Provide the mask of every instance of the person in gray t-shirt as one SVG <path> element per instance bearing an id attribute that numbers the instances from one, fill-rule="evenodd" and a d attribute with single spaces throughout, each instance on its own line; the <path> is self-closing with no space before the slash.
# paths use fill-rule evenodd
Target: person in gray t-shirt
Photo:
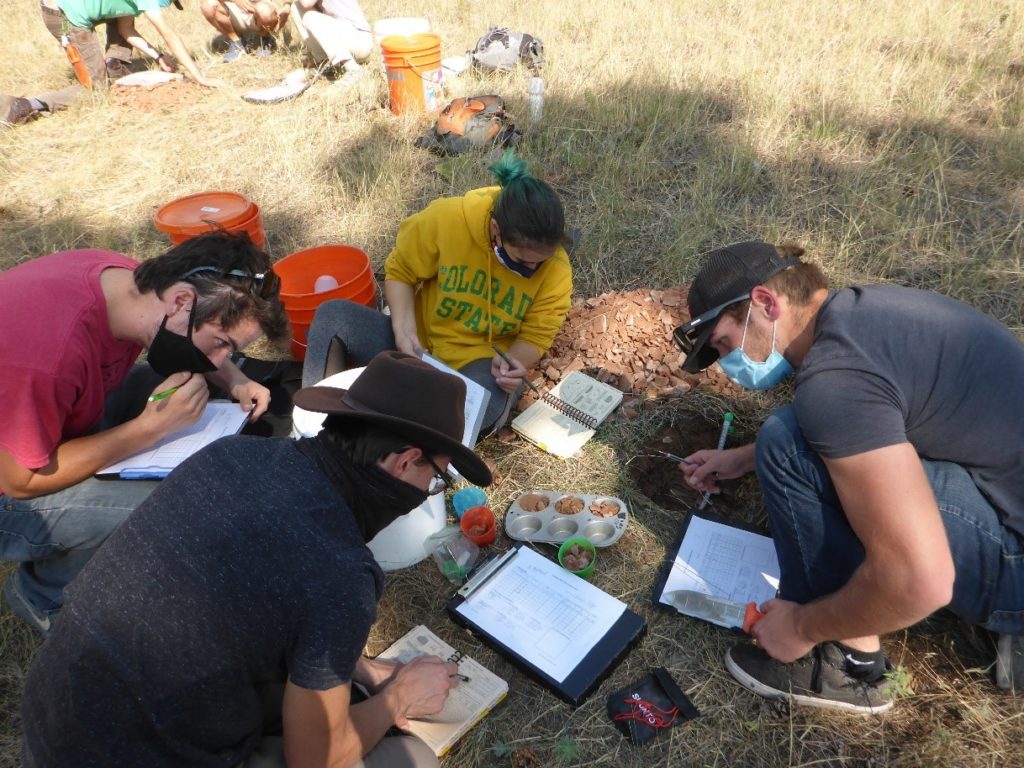
<path id="1" fill-rule="evenodd" d="M 803 248 L 748 241 L 712 252 L 688 292 L 691 321 L 675 330 L 676 341 L 687 354 L 683 369 L 696 372 L 716 362 L 735 383 L 751 389 L 769 389 L 795 371 L 794 403 L 775 412 L 762 425 L 755 444 L 723 451 L 698 450 L 680 467 L 690 485 L 702 491 L 718 491 L 717 481 L 757 470 L 781 567 L 780 596 L 764 605 L 765 615 L 753 628 L 754 645 L 739 645 L 729 650 L 725 664 L 736 679 L 761 695 L 859 713 L 879 713 L 893 706 L 879 635 L 909 626 L 941 608 L 1000 634 L 995 677 L 1000 687 L 1024 690 L 1024 385 L 1024 346 L 1005 326 L 968 305 L 934 293 L 888 285 L 871 285 L 830 292 L 820 268 L 801 260 Z"/>

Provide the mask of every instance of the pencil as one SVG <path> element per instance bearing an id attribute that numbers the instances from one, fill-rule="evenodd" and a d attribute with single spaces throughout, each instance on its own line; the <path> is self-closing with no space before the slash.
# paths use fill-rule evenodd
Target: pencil
<path id="1" fill-rule="evenodd" d="M 175 393 L 179 388 L 179 386 L 175 386 L 165 390 L 151 395 L 148 399 L 149 402 L 156 402 L 165 399 Z"/>
<path id="2" fill-rule="evenodd" d="M 454 677 L 458 679 L 462 682 L 470 682 L 470 678 L 460 673 L 450 674 L 449 677 Z"/>

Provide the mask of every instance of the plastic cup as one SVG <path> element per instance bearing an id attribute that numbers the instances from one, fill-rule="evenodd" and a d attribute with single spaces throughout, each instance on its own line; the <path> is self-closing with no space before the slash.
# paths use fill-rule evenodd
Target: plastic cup
<path id="1" fill-rule="evenodd" d="M 452 503 L 457 517 L 461 520 L 466 510 L 472 507 L 479 506 L 486 506 L 487 502 L 487 495 L 481 488 L 475 487 L 468 487 L 458 490 L 452 497 Z"/>
<path id="2" fill-rule="evenodd" d="M 479 546 L 485 546 L 493 543 L 496 535 L 496 520 L 493 512 L 487 506 L 475 506 L 466 510 L 461 519 L 461 529 L 464 535 Z"/>
<path id="3" fill-rule="evenodd" d="M 558 551 L 558 562 L 564 568 L 574 574 L 584 579 L 590 579 L 594 571 L 596 560 L 596 549 L 592 543 L 586 538 L 577 536 L 566 540 L 560 547 Z M 578 545 L 582 550 L 586 550 L 590 554 L 589 563 L 585 568 L 577 570 L 570 569 L 564 562 L 563 558 L 574 545 Z"/>

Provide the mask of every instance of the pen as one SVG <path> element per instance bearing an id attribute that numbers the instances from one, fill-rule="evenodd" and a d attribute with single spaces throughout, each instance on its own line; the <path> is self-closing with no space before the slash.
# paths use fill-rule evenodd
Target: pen
<path id="1" fill-rule="evenodd" d="M 670 460 L 676 461 L 683 464 L 689 465 L 694 463 L 694 462 L 669 452 L 658 450 L 657 453 L 661 456 Z"/>
<path id="2" fill-rule="evenodd" d="M 165 390 L 151 395 L 148 399 L 149 402 L 156 402 L 165 399 L 175 393 L 179 388 L 179 386 L 175 386 Z"/>
<path id="3" fill-rule="evenodd" d="M 492 344 L 492 348 L 507 364 L 513 368 L 517 365 L 499 348 L 496 345 Z M 524 383 L 535 393 L 539 395 L 541 394 L 537 387 L 525 377 L 523 379 Z"/>
<path id="4" fill-rule="evenodd" d="M 458 679 L 462 682 L 469 682 L 470 678 L 460 673 L 450 674 L 449 677 L 453 677 Z"/>

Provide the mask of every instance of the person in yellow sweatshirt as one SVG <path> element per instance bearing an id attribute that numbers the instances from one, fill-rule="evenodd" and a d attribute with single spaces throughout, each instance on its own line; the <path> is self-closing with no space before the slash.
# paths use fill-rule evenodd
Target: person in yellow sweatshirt
<path id="1" fill-rule="evenodd" d="M 324 302 L 316 312 L 309 334 L 302 384 L 311 386 L 322 378 L 328 349 L 334 336 L 343 343 L 349 365 L 364 365 L 383 349 L 395 349 L 416 355 L 425 351 L 486 388 L 491 396 L 483 421 L 483 432 L 503 424 L 529 369 L 535 365 L 550 346 L 571 305 L 572 271 L 564 245 L 566 241 L 564 207 L 551 185 L 528 174 L 526 163 L 510 150 L 490 168 L 500 186 L 476 189 L 461 197 L 440 198 L 401 223 L 394 248 L 385 263 L 384 294 L 390 309 L 390 317 L 349 301 Z M 502 350 L 512 365 L 495 352 L 493 345 Z"/>

